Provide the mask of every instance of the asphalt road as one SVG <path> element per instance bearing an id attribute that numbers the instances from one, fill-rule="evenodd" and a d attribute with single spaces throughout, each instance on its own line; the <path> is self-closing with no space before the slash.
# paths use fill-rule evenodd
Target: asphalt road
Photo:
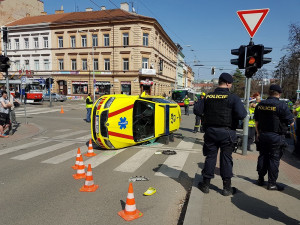
<path id="1" fill-rule="evenodd" d="M 85 164 L 92 163 L 94 183 L 99 185 L 99 189 L 92 193 L 83 193 L 78 191 L 84 185 L 84 180 L 74 180 L 72 175 L 77 172 L 70 167 L 75 164 L 75 157 L 78 146 L 83 151 L 87 151 L 87 147 L 90 136 L 90 125 L 84 121 L 86 113 L 84 101 L 54 103 L 53 107 L 49 108 L 49 101 L 41 105 L 27 105 L 27 121 L 39 126 L 44 130 L 39 135 L 29 139 L 8 144 L 4 149 L 0 149 L 0 225 L 40 224 L 49 225 L 57 224 L 61 225 L 104 224 L 128 224 L 117 213 L 124 208 L 129 184 L 128 179 L 133 176 L 146 176 L 150 181 L 138 181 L 133 183 L 134 194 L 137 209 L 144 213 L 142 217 L 130 223 L 143 225 L 164 224 L 172 225 L 181 224 L 179 220 L 186 196 L 191 187 L 193 179 L 198 168 L 202 149 L 202 141 L 197 134 L 191 132 L 194 125 L 194 115 L 183 116 L 181 127 L 175 137 L 175 141 L 168 145 L 156 144 L 131 147 L 124 150 L 108 151 L 93 149 L 97 155 L 93 158 L 83 157 Z M 23 108 L 17 108 L 17 119 L 21 122 L 25 121 Z M 157 192 L 151 196 L 143 196 L 143 194 L 150 186 L 156 188 Z M 154 153 L 169 149 L 174 150 L 178 153 L 173 156 Z M 63 105 L 64 114 L 59 113 Z"/>

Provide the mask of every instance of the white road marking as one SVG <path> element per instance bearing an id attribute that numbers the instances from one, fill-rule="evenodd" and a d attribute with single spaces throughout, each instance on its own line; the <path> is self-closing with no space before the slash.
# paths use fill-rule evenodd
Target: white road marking
<path id="1" fill-rule="evenodd" d="M 77 148 L 75 149 L 74 149 L 65 153 L 61 154 L 46 160 L 41 162 L 42 163 L 54 164 L 58 164 L 62 162 L 66 161 L 76 156 L 78 148 Z M 79 147 L 81 152 L 81 154 L 87 152 L 88 149 L 86 145 L 84 145 Z"/>
<path id="2" fill-rule="evenodd" d="M 166 160 L 162 166 L 160 168 L 155 174 L 155 176 L 161 176 L 174 178 L 178 178 L 188 157 L 189 153 L 187 152 L 178 152 L 178 150 L 176 155 L 170 155 Z"/>
<path id="3" fill-rule="evenodd" d="M 122 152 L 127 149 L 125 148 L 126 149 L 122 149 L 114 151 L 110 150 L 108 151 L 104 151 L 97 155 L 85 161 L 84 163 L 87 167 L 88 164 L 91 164 L 91 167 L 94 168 L 103 163 L 109 159 Z"/>
<path id="4" fill-rule="evenodd" d="M 184 138 L 177 146 L 176 148 L 179 149 L 192 149 L 194 144 L 194 142 L 191 142 L 191 138 Z"/>
<path id="5" fill-rule="evenodd" d="M 72 142 L 64 142 L 60 143 L 53 145 L 40 149 L 27 153 L 19 155 L 15 157 L 11 158 L 12 159 L 21 160 L 25 160 L 36 157 L 37 156 L 41 155 L 54 151 L 58 150 L 58 149 L 66 147 L 75 144 Z"/>
<path id="6" fill-rule="evenodd" d="M 144 163 L 154 154 L 153 150 L 152 150 L 148 148 L 145 148 L 140 150 L 135 154 L 119 166 L 113 170 L 116 170 L 114 171 L 126 172 L 130 173 L 135 171 Z"/>

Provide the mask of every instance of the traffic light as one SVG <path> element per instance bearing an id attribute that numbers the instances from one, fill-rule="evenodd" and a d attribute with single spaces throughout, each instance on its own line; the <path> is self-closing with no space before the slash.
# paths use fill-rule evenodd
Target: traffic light
<path id="1" fill-rule="evenodd" d="M 255 47 L 255 51 L 257 52 L 257 68 L 260 68 L 265 64 L 269 63 L 273 60 L 270 58 L 264 58 L 264 54 L 267 54 L 271 52 L 272 50 L 272 48 L 266 47 L 263 46 L 265 45 L 255 45 L 252 47 Z"/>
<path id="2" fill-rule="evenodd" d="M 49 79 L 48 77 L 45 81 L 46 90 L 47 89 L 49 89 Z"/>
<path id="3" fill-rule="evenodd" d="M 3 27 L 2 29 L 3 35 L 3 42 L 6 43 L 7 43 L 8 32 L 7 27 Z"/>
<path id="4" fill-rule="evenodd" d="M 239 70 L 240 69 L 244 69 L 245 67 L 244 68 L 245 52 L 245 47 L 246 47 L 245 45 L 241 45 L 239 49 L 231 49 L 231 54 L 234 55 L 240 56 L 236 59 L 231 59 L 231 64 L 236 65 L 238 65 Z"/>
<path id="5" fill-rule="evenodd" d="M 251 78 L 257 71 L 258 70 L 258 66 L 257 65 L 260 60 L 259 52 L 260 48 L 260 46 L 258 45 L 248 45 L 247 48 L 246 65 L 245 71 L 245 75 L 247 78 Z"/>
<path id="6" fill-rule="evenodd" d="M 6 56 L 2 55 L 0 55 L 0 71 L 2 72 L 6 72 L 10 67 L 11 63 L 10 59 Z"/>

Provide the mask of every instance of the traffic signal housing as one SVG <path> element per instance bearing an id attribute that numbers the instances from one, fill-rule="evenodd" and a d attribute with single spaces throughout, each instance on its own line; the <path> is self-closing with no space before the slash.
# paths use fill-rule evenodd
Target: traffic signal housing
<path id="1" fill-rule="evenodd" d="M 49 89 L 50 85 L 54 83 L 54 79 L 52 78 L 46 78 L 45 83 L 46 88 Z"/>
<path id="2" fill-rule="evenodd" d="M 10 67 L 11 63 L 10 59 L 6 56 L 2 55 L 0 55 L 0 71 L 2 72 L 6 72 Z"/>
<path id="3" fill-rule="evenodd" d="M 242 45 L 241 45 L 239 49 L 231 49 L 231 53 L 232 55 L 236 55 L 239 57 L 236 59 L 231 59 L 231 64 L 236 65 L 238 65 L 239 70 L 240 69 L 244 69 L 245 67 L 244 68 L 245 52 L 245 48 L 248 46 Z"/>

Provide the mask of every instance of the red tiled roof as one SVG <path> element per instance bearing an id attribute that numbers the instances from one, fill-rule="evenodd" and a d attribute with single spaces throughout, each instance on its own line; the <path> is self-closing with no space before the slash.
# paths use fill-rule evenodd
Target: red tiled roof
<path id="1" fill-rule="evenodd" d="M 145 19 L 145 18 L 153 20 L 153 18 L 147 17 L 132 13 L 119 9 L 113 9 L 111 10 L 92 11 L 88 12 L 75 12 L 58 14 L 46 15 L 37 16 L 29 17 L 25 17 L 19 20 L 13 22 L 9 24 L 6 25 L 9 26 L 13 26 L 26 25 L 44 23 L 61 24 L 79 22 L 86 21 L 84 22 L 91 21 L 103 21 L 111 19 L 116 19 L 120 20 L 127 19 L 135 19 L 139 18 L 141 19 Z"/>

